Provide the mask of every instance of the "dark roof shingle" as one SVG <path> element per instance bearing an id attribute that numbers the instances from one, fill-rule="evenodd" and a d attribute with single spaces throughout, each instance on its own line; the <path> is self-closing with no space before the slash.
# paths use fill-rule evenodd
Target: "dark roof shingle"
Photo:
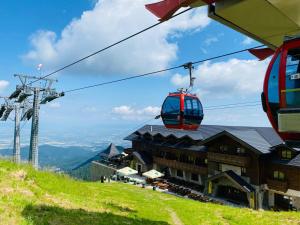
<path id="1" fill-rule="evenodd" d="M 204 141 L 213 138 L 217 135 L 223 132 L 226 132 L 232 135 L 256 149 L 260 152 L 264 154 L 270 152 L 270 148 L 283 142 L 276 132 L 270 127 L 256 127 L 234 126 L 208 125 L 201 125 L 198 130 L 194 131 L 179 130 L 173 129 L 168 129 L 161 125 L 147 125 L 137 130 L 137 131 L 125 138 L 125 140 L 129 140 L 131 141 L 135 139 L 140 135 L 148 134 L 154 136 L 159 134 L 166 138 L 170 136 L 174 136 L 177 138 L 189 137 L 191 139 L 197 141 Z"/>
<path id="2" fill-rule="evenodd" d="M 297 155 L 293 158 L 290 160 L 285 160 L 279 159 L 275 157 L 272 160 L 273 163 L 285 165 L 291 166 L 300 167 L 300 154 Z"/>
<path id="3" fill-rule="evenodd" d="M 100 156 L 103 156 L 109 158 L 113 157 L 122 153 L 123 152 L 123 148 L 122 150 L 119 146 L 115 146 L 112 142 L 104 151 L 100 153 Z"/>

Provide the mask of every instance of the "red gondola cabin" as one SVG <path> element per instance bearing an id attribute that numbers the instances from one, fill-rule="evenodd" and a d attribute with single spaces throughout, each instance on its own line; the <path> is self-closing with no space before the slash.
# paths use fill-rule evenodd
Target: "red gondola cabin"
<path id="1" fill-rule="evenodd" d="M 175 129 L 193 130 L 197 130 L 201 123 L 203 119 L 203 109 L 202 105 L 197 96 L 193 94 L 189 94 L 185 92 L 176 92 L 174 93 L 170 93 L 164 102 L 162 107 L 161 114 L 162 119 L 165 127 Z"/>
<path id="2" fill-rule="evenodd" d="M 285 41 L 281 47 L 277 49 L 271 61 L 267 71 L 264 83 L 264 91 L 262 95 L 262 100 L 264 109 L 266 112 L 273 127 L 285 141 L 300 141 L 300 62 L 300 37 L 295 38 L 290 38 Z"/>

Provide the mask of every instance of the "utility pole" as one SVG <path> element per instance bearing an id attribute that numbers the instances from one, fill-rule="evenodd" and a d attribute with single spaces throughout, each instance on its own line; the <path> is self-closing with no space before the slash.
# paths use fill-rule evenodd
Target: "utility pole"
<path id="1" fill-rule="evenodd" d="M 15 108 L 15 123 L 14 138 L 14 142 L 13 157 L 13 161 L 18 164 L 19 164 L 21 160 L 20 155 L 20 105 L 18 104 L 16 104 L 14 108 Z"/>
<path id="2" fill-rule="evenodd" d="M 38 169 L 38 141 L 39 121 L 39 112 L 40 104 L 39 100 L 40 88 L 36 87 L 33 90 L 34 93 L 33 106 L 32 124 L 31 129 L 30 146 L 29 155 L 29 161 L 33 166 L 34 168 Z"/>

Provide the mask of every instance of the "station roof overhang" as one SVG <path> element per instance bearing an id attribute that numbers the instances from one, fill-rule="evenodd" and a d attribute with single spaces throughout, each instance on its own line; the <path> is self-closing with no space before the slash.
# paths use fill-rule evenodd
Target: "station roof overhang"
<path id="1" fill-rule="evenodd" d="M 273 49 L 279 47 L 283 42 L 285 36 L 289 36 L 298 35 L 300 32 L 300 0 L 290 0 L 286 1 L 276 0 L 219 0 L 213 5 L 209 5 L 209 17 L 255 40 L 264 44 Z"/>
<path id="2" fill-rule="evenodd" d="M 162 21 L 170 19 L 175 13 L 175 12 L 184 7 L 199 7 L 209 5 L 208 16 L 213 19 L 253 39 L 266 45 L 274 50 L 282 44 L 285 36 L 294 36 L 300 33 L 300 0 L 239 0 L 162 0 L 158 2 L 146 5 L 146 8 L 155 15 Z"/>

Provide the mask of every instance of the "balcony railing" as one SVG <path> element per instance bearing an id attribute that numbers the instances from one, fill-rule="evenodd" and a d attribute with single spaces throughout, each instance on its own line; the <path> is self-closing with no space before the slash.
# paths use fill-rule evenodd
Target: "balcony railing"
<path id="1" fill-rule="evenodd" d="M 205 175 L 207 174 L 207 167 L 203 165 L 203 166 L 196 165 L 187 163 L 180 162 L 176 160 L 171 160 L 163 158 L 157 157 L 153 157 L 154 163 L 165 166 L 170 168 L 184 170 L 184 171 L 188 171 L 194 173 Z"/>
<path id="2" fill-rule="evenodd" d="M 276 191 L 286 192 L 288 189 L 288 185 L 287 181 L 284 181 L 272 179 L 267 179 L 267 184 L 269 189 L 278 190 Z"/>
<path id="3" fill-rule="evenodd" d="M 242 156 L 226 154 L 213 152 L 208 152 L 207 155 L 208 160 L 211 161 L 217 162 L 234 165 L 244 167 L 248 167 L 250 163 L 250 158 L 247 156 Z"/>

